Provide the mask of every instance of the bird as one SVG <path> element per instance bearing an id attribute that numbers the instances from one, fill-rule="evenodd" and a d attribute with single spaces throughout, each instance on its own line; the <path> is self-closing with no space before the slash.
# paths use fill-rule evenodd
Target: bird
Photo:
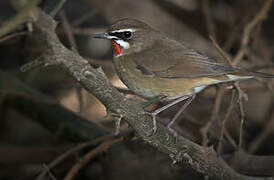
<path id="1" fill-rule="evenodd" d="M 165 34 L 153 28 L 147 24 L 137 19 L 123 18 L 115 22 L 103 33 L 93 35 L 94 38 L 101 38 L 110 40 L 113 47 L 113 62 L 117 73 L 122 82 L 132 91 L 137 95 L 149 100 L 157 99 L 161 102 L 167 103 L 165 105 L 149 113 L 152 117 L 153 121 L 153 132 L 157 132 L 156 116 L 160 113 L 172 106 L 181 102 L 186 101 L 183 105 L 170 121 L 167 126 L 169 131 L 177 137 L 177 133 L 171 127 L 179 116 L 195 98 L 196 94 L 200 92 L 209 86 L 227 82 L 245 80 L 250 79 L 256 76 L 269 78 L 273 78 L 274 75 L 233 67 L 224 63 L 218 63 L 215 59 L 203 54 L 181 42 L 176 41 Z"/>

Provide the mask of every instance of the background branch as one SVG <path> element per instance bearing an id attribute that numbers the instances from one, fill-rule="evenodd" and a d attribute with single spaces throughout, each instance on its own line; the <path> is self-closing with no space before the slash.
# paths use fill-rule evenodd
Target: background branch
<path id="1" fill-rule="evenodd" d="M 57 104 L 56 100 L 39 92 L 36 91 L 20 81 L 4 72 L 0 71 L 0 95 L 3 103 L 8 107 L 13 107 L 18 111 L 29 117 L 36 122 L 40 124 L 45 128 L 52 132 L 51 133 L 70 141 L 84 141 L 88 140 L 93 139 L 100 136 L 106 135 L 106 132 L 99 128 L 99 127 L 65 108 Z"/>
<path id="2" fill-rule="evenodd" d="M 3 23 L 1 27 L 0 28 L 0 37 L 9 33 L 13 30 L 18 27 L 18 25 L 22 24 L 23 23 L 29 18 L 30 12 L 33 12 L 34 9 L 36 9 L 36 5 L 41 1 L 39 0 L 30 0 L 23 8 L 23 9 L 19 11 L 17 15 L 13 17 L 9 20 Z"/>

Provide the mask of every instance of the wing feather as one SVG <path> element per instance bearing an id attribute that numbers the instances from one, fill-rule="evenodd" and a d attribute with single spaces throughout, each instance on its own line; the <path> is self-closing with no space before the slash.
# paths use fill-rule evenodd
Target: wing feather
<path id="1" fill-rule="evenodd" d="M 133 58 L 133 59 L 137 66 L 141 66 L 145 68 L 149 72 L 155 76 L 163 78 L 192 78 L 201 77 L 216 76 L 223 75 L 229 73 L 236 72 L 237 70 L 227 65 L 218 63 L 213 59 L 206 56 L 173 40 L 167 39 L 164 41 L 159 41 L 151 48 L 146 50 L 141 53 L 136 53 Z"/>

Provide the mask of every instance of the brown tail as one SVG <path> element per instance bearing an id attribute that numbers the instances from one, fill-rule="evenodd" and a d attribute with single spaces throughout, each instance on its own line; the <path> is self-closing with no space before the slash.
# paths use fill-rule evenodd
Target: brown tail
<path id="1" fill-rule="evenodd" d="M 272 74 L 260 72 L 250 69 L 235 68 L 236 72 L 236 74 L 243 76 L 251 76 L 263 78 L 274 78 L 274 74 Z"/>
<path id="2" fill-rule="evenodd" d="M 256 76 L 254 77 L 268 78 L 274 78 L 274 74 L 270 74 L 256 71 L 246 69 L 243 71 L 249 75 Z"/>

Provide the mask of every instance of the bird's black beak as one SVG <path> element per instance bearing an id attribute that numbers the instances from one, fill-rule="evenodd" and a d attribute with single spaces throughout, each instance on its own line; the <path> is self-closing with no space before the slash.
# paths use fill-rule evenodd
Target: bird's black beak
<path id="1" fill-rule="evenodd" d="M 93 34 L 92 37 L 95 38 L 108 39 L 110 39 L 110 36 L 106 33 L 102 33 L 98 34 Z"/>

